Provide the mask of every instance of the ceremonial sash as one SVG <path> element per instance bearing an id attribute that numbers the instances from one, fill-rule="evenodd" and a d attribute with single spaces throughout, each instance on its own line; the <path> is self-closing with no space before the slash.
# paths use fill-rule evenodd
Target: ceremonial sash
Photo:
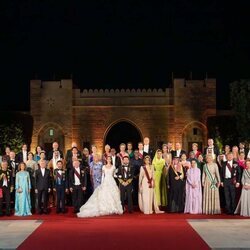
<path id="1" fill-rule="evenodd" d="M 56 174 L 56 179 L 58 180 L 59 178 L 59 185 L 61 185 L 62 177 L 63 177 L 59 172 L 58 170 Z"/>
<path id="2" fill-rule="evenodd" d="M 207 164 L 205 164 L 205 171 L 211 183 L 210 189 L 215 189 L 216 187 L 217 181 L 215 177 L 213 178 L 208 168 Z"/>
<path id="3" fill-rule="evenodd" d="M 233 168 L 229 165 L 231 164 L 227 163 L 226 166 L 230 172 L 231 173 L 232 183 L 235 184 L 236 182 L 236 178 L 237 177 L 233 176 L 232 170 L 233 172 Z M 226 174 L 226 173 L 225 172 L 225 174 Z"/>
<path id="4" fill-rule="evenodd" d="M 228 171 L 232 172 L 232 168 L 228 162 L 226 165 L 226 167 L 230 170 Z"/>
<path id="5" fill-rule="evenodd" d="M 147 170 L 145 165 L 144 167 L 143 165 L 143 168 L 145 172 L 147 180 L 148 180 L 149 188 L 152 188 L 152 179 L 153 181 L 152 176 L 150 179 L 149 174 Z"/>
<path id="6" fill-rule="evenodd" d="M 57 175 L 56 176 L 57 178 L 62 179 L 62 175 L 58 172 L 60 171 L 57 171 Z"/>
<path id="7" fill-rule="evenodd" d="M 79 173 L 74 169 L 74 174 L 79 178 L 77 179 L 81 180 L 81 177 Z"/>

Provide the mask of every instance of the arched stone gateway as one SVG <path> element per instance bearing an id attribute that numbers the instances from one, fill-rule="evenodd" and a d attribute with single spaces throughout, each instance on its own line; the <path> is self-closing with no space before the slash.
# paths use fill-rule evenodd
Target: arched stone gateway
<path id="1" fill-rule="evenodd" d="M 142 135 L 140 131 L 136 125 L 130 121 L 125 120 L 121 120 L 115 122 L 110 125 L 104 137 L 104 147 L 107 143 L 108 144 L 112 147 L 114 147 L 117 151 L 118 153 L 120 143 L 123 143 L 132 142 L 133 146 L 133 150 L 137 148 L 138 142 L 142 141 Z"/>

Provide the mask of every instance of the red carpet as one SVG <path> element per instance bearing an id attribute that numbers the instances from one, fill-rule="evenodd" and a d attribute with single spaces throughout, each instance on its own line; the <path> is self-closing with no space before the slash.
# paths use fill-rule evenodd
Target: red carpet
<path id="1" fill-rule="evenodd" d="M 121 250 L 126 249 L 163 249 L 161 248 L 176 249 L 190 249 L 210 249 L 207 245 L 198 235 L 185 220 L 172 220 L 156 218 L 153 216 L 137 218 L 132 215 L 123 219 L 115 217 L 92 219 L 69 219 L 58 221 L 46 221 L 26 240 L 21 245 L 18 249 L 37 249 L 35 250 L 49 249 L 117 249 Z"/>
<path id="2" fill-rule="evenodd" d="M 17 220 L 15 219 L 27 220 L 31 219 L 42 220 L 43 224 L 36 230 L 20 245 L 18 249 L 34 249 L 38 250 L 53 249 L 110 249 L 128 250 L 131 249 L 184 249 L 209 249 L 208 245 L 204 242 L 188 223 L 186 219 L 206 219 L 210 218 L 227 219 L 227 218 L 242 219 L 242 217 L 238 216 L 217 215 L 213 216 L 197 215 L 173 214 L 149 215 L 144 215 L 138 212 L 131 214 L 125 214 L 121 216 L 109 216 L 85 219 L 79 219 L 70 211 L 64 215 L 57 215 L 53 210 L 50 215 L 34 215 L 22 218 L 13 216 L 9 217 L 3 217 L 0 219 Z"/>

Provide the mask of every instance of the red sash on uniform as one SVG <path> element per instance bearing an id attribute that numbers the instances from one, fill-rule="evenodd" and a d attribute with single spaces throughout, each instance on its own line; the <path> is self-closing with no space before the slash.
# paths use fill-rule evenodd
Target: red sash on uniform
<path id="1" fill-rule="evenodd" d="M 143 168 L 145 172 L 147 180 L 148 180 L 149 188 L 152 188 L 152 179 L 153 181 L 152 176 L 150 179 L 149 174 L 145 166 L 143 166 Z"/>
<path id="2" fill-rule="evenodd" d="M 62 179 L 62 175 L 58 172 L 60 171 L 57 171 L 56 177 L 60 179 Z"/>

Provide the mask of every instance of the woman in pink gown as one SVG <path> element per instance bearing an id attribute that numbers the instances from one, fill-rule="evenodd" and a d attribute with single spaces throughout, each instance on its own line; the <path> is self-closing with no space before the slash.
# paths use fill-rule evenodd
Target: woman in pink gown
<path id="1" fill-rule="evenodd" d="M 192 160 L 191 162 L 191 166 L 192 167 L 187 170 L 186 190 L 186 195 L 185 208 L 184 213 L 197 214 L 201 214 L 202 212 L 202 198 L 201 179 L 201 174 L 200 170 L 197 166 L 197 164 L 196 160 Z"/>

